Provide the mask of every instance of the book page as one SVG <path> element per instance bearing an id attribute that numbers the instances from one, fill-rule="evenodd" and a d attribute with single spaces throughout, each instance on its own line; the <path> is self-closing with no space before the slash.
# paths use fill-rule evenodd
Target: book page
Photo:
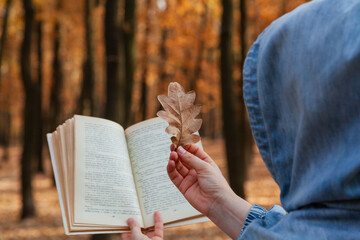
<path id="1" fill-rule="evenodd" d="M 60 154 L 57 147 L 56 132 L 52 133 L 54 134 L 47 134 L 47 137 L 51 159 L 54 176 L 56 183 L 57 191 L 58 193 L 60 206 L 62 214 L 63 224 L 65 232 L 67 235 L 69 232 L 69 224 L 68 219 L 69 214 L 68 209 L 66 205 L 66 197 L 65 188 L 63 180 L 63 172 L 62 167 L 59 161 L 60 161 Z"/>
<path id="2" fill-rule="evenodd" d="M 168 124 L 163 120 L 159 118 L 154 118 L 129 127 L 125 132 L 127 140 L 130 157 L 132 163 L 135 180 L 138 191 L 139 199 L 144 221 L 145 227 L 153 226 L 153 215 L 156 210 L 161 213 L 164 223 L 199 215 L 201 214 L 192 207 L 170 180 L 167 174 L 166 168 L 170 154 L 171 136 L 165 133 L 165 129 Z"/>
<path id="3" fill-rule="evenodd" d="M 60 163 L 60 167 L 62 178 L 63 183 L 65 187 L 65 194 L 66 206 L 68 213 L 68 215 L 71 219 L 72 211 L 70 201 L 71 196 L 70 191 L 70 187 L 72 182 L 70 180 L 70 172 L 68 171 L 69 165 L 69 155 L 67 154 L 69 149 L 68 150 L 68 145 L 65 138 L 66 132 L 66 123 L 63 124 L 59 126 L 58 126 L 56 132 L 55 130 L 55 135 L 58 143 L 59 159 L 61 159 Z"/>
<path id="4" fill-rule="evenodd" d="M 82 223 L 121 226 L 127 226 L 126 221 L 129 217 L 133 217 L 142 225 L 142 219 L 129 157 L 123 128 L 114 122 L 108 120 L 90 117 L 80 116 L 76 115 L 74 119 L 75 141 L 75 160 L 74 178 L 75 182 L 74 195 L 74 219 L 75 223 Z"/>

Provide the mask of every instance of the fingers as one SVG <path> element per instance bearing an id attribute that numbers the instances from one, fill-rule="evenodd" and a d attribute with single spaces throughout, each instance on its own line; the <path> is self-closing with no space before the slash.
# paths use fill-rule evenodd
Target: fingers
<path id="1" fill-rule="evenodd" d="M 199 158 L 208 162 L 211 161 L 212 161 L 209 155 L 204 151 L 197 145 L 191 144 L 189 144 L 185 146 L 184 149 L 193 154 Z"/>
<path id="2" fill-rule="evenodd" d="M 131 218 L 130 217 L 127 221 L 128 226 L 129 226 L 131 231 L 131 235 L 133 239 L 140 239 L 144 236 L 143 235 L 141 231 L 140 226 L 135 219 Z"/>
<path id="3" fill-rule="evenodd" d="M 130 226 L 131 233 L 126 233 L 122 234 L 122 239 L 126 240 L 137 239 L 145 239 L 146 237 L 142 233 L 139 225 L 133 218 L 129 218 L 126 223 Z M 160 212 L 156 211 L 154 214 L 154 231 L 147 234 L 147 236 L 152 237 L 157 237 L 161 239 L 163 239 L 163 230 L 164 230 L 162 218 Z"/>
<path id="4" fill-rule="evenodd" d="M 171 152 L 170 155 L 170 159 L 168 160 L 172 160 L 175 161 L 175 165 L 177 172 L 181 174 L 184 177 L 186 177 L 189 172 L 188 166 L 186 166 L 180 161 L 178 161 L 178 156 L 176 152 Z"/>
<path id="5" fill-rule="evenodd" d="M 176 187 L 179 187 L 183 179 L 183 176 L 177 171 L 176 166 L 176 162 L 178 158 L 178 156 L 176 152 L 171 152 L 169 161 L 167 167 L 167 172 L 169 177 Z"/>
<path id="6" fill-rule="evenodd" d="M 184 177 L 186 177 L 189 172 L 188 168 L 180 161 L 176 161 L 176 168 L 179 173 Z"/>
<path id="7" fill-rule="evenodd" d="M 188 189 L 198 181 L 198 176 L 194 168 L 189 171 L 189 173 L 186 178 L 185 177 L 178 188 L 182 194 L 183 193 L 186 197 L 186 193 Z"/>
<path id="8" fill-rule="evenodd" d="M 185 146 L 184 149 L 196 156 L 202 160 L 203 160 L 211 164 L 215 164 L 216 165 L 215 163 L 208 154 L 197 145 L 191 144 L 189 144 Z"/>
<path id="9" fill-rule="evenodd" d="M 207 167 L 207 162 L 204 161 L 199 158 L 191 153 L 185 150 L 183 147 L 179 146 L 177 150 L 178 157 L 184 162 L 184 164 L 188 165 L 192 168 L 194 168 L 197 172 L 203 170 L 205 170 L 208 166 Z"/>
<path id="10" fill-rule="evenodd" d="M 123 233 L 122 236 L 122 240 L 131 240 L 131 233 Z"/>
<path id="11" fill-rule="evenodd" d="M 170 155 L 169 159 L 170 158 L 169 160 L 172 160 L 176 162 L 177 160 L 178 162 L 178 156 L 177 152 L 173 151 L 171 151 Z"/>
<path id="12" fill-rule="evenodd" d="M 147 238 L 142 234 L 140 226 L 135 219 L 131 218 L 130 217 L 127 221 L 128 226 L 130 227 L 131 233 L 126 233 L 122 234 L 122 239 L 126 240 L 137 239 L 142 239 Z M 154 214 L 154 232 L 148 233 L 148 236 L 155 237 L 159 237 L 161 240 L 163 237 L 163 230 L 164 230 L 162 218 L 160 212 L 156 211 Z"/>
<path id="13" fill-rule="evenodd" d="M 205 160 L 203 161 L 207 162 L 217 169 L 220 173 L 221 172 L 218 166 L 217 165 L 208 154 L 197 145 L 191 144 L 189 144 L 185 146 L 184 149 L 196 156 L 202 160 Z"/>
<path id="14" fill-rule="evenodd" d="M 156 211 L 154 214 L 154 221 L 155 225 L 154 230 L 154 236 L 156 236 L 162 239 L 163 237 L 163 228 L 164 230 L 162 218 L 160 212 Z"/>
<path id="15" fill-rule="evenodd" d="M 183 148 L 189 152 L 202 160 L 203 160 L 209 163 L 213 166 L 217 168 L 219 167 L 216 164 L 206 152 L 201 149 L 198 145 L 189 144 L 183 147 Z M 183 162 L 183 163 L 177 161 L 177 157 L 175 161 L 176 162 L 178 171 L 184 178 L 188 173 L 188 171 L 191 167 L 187 164 Z M 171 144 L 170 149 L 172 151 L 176 150 L 175 149 L 175 145 L 173 144 Z M 185 169 L 181 169 L 184 167 L 185 167 Z"/>

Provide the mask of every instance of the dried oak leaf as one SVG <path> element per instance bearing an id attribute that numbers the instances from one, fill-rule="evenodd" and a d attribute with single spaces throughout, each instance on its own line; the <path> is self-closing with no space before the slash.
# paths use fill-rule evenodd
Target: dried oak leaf
<path id="1" fill-rule="evenodd" d="M 196 119 L 196 116 L 200 113 L 201 107 L 200 105 L 194 105 L 196 95 L 194 91 L 191 91 L 185 94 L 184 90 L 180 84 L 176 82 L 171 82 L 168 87 L 168 96 L 163 95 L 159 95 L 158 99 L 164 109 L 157 112 L 157 116 L 167 121 L 169 124 L 165 131 L 169 134 L 176 135 L 170 138 L 177 149 L 178 146 L 184 146 L 188 144 L 192 144 L 197 142 L 200 140 L 200 136 L 193 133 L 200 129 L 202 123 L 202 119 Z"/>

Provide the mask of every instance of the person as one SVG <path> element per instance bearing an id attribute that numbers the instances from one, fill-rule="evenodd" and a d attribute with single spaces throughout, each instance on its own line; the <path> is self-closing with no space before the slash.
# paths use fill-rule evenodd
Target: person
<path id="1" fill-rule="evenodd" d="M 183 148 L 181 146 L 174 152 L 174 145 L 171 145 L 171 152 L 167 169 L 169 177 L 175 185 L 190 203 L 196 209 L 208 217 L 232 238 L 236 238 L 240 233 L 241 228 L 238 227 L 243 225 L 251 207 L 249 203 L 235 194 L 232 190 L 216 164 L 207 154 L 196 145 L 188 145 Z M 161 239 L 163 236 L 162 230 L 163 226 L 158 214 L 156 212 L 154 218 L 155 224 L 155 228 L 154 232 L 150 232 L 147 236 L 141 234 L 139 224 L 132 218 L 128 220 L 128 224 L 131 230 L 131 234 L 124 234 L 122 239 L 134 239 L 138 240 L 147 239 Z"/>
<path id="2" fill-rule="evenodd" d="M 262 158 L 281 191 L 280 195 L 282 207 L 276 205 L 268 210 L 256 205 L 252 205 L 235 195 L 229 187 L 215 164 L 205 152 L 192 145 L 172 151 L 167 169 L 170 178 L 193 206 L 208 217 L 233 239 L 264 239 L 269 240 L 296 239 L 360 239 L 360 37 L 360 0 L 316 0 L 302 5 L 275 21 L 262 33 L 251 47 L 244 65 L 243 76 L 244 81 L 243 92 L 254 137 Z"/>

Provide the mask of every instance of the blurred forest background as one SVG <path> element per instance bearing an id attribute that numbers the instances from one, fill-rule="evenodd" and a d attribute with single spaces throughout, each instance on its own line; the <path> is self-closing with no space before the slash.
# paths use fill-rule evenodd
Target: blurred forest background
<path id="1" fill-rule="evenodd" d="M 265 168 L 253 159 L 260 158 L 254 147 L 242 97 L 242 68 L 247 51 L 256 38 L 272 21 L 307 1 L 303 0 L 77 0 L 0 0 L 0 195 L 0 239 L 19 239 L 9 234 L 1 234 L 12 228 L 26 227 L 26 219 L 37 219 L 43 206 L 38 206 L 33 191 L 43 185 L 50 189 L 47 193 L 56 196 L 45 138 L 45 133 L 54 131 L 57 126 L 75 114 L 82 114 L 111 119 L 125 127 L 142 120 L 154 117 L 160 107 L 156 95 L 167 93 L 167 86 L 172 81 L 178 81 L 187 91 L 195 90 L 197 94 L 197 103 L 203 105 L 201 117 L 204 121 L 200 134 L 205 138 L 205 148 L 220 149 L 221 155 L 218 160 L 233 189 L 240 195 L 249 198 L 246 189 L 248 171 L 256 171 L 255 167 Z M 27 239 L 64 238 L 61 232 L 61 219 L 56 205 L 56 222 L 60 230 L 59 235 L 41 235 L 42 230 L 33 236 L 30 232 L 21 237 Z M 16 212 L 3 214 L 12 202 L 17 203 Z M 31 224 L 43 225 L 44 221 L 31 220 Z M 193 239 L 201 239 L 201 235 L 194 235 Z M 219 235 L 222 240 L 226 235 Z M 253 201 L 260 200 L 254 196 Z"/>

